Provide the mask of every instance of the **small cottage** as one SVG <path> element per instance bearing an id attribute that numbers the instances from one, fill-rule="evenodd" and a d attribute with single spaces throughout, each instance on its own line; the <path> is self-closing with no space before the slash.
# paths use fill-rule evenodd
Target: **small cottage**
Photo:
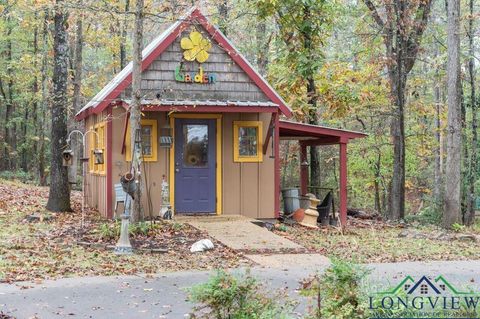
<path id="1" fill-rule="evenodd" d="M 143 113 L 141 135 L 143 160 L 142 175 L 146 185 L 143 207 L 150 207 L 155 216 L 167 204 L 172 207 L 174 214 L 234 214 L 257 218 L 277 218 L 280 211 L 280 171 L 279 144 L 282 139 L 299 140 L 302 158 L 306 159 L 307 146 L 338 144 L 340 153 L 339 209 L 342 222 L 346 221 L 347 199 L 347 144 L 352 139 L 366 136 L 361 133 L 288 121 L 293 113 L 280 96 L 236 49 L 218 28 L 211 24 L 199 10 L 194 8 L 154 40 L 143 50 L 141 91 Z M 114 217 L 116 204 L 115 187 L 122 175 L 129 170 L 132 153 L 130 142 L 129 115 L 128 110 L 131 96 L 132 66 L 131 62 L 107 84 L 95 97 L 78 112 L 76 119 L 84 122 L 87 134 L 88 170 L 84 183 L 86 203 L 110 218 Z M 301 169 L 301 190 L 305 194 L 308 184 L 308 168 Z M 104 154 L 104 162 L 95 160 L 97 153 Z"/>

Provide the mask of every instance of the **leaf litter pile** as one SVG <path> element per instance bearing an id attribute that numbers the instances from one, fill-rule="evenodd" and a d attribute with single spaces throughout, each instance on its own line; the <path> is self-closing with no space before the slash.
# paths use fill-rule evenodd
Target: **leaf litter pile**
<path id="1" fill-rule="evenodd" d="M 322 227 L 316 230 L 308 229 L 299 225 L 293 225 L 281 230 L 275 230 L 276 233 L 302 245 L 306 248 L 329 257 L 333 257 L 363 263 L 377 263 L 411 261 L 460 260 L 480 260 L 480 241 L 476 240 L 460 240 L 444 239 L 463 235 L 450 232 L 431 226 L 394 225 L 378 220 L 364 220 L 349 218 L 347 230 L 342 233 L 339 228 L 329 227 Z M 478 238 L 478 230 L 467 230 L 476 233 Z"/>
<path id="2" fill-rule="evenodd" d="M 111 246 L 116 243 L 119 227 L 118 222 L 103 219 L 94 209 L 86 209 L 84 228 L 81 227 L 81 193 L 72 192 L 72 213 L 50 213 L 45 210 L 45 205 L 48 198 L 48 188 L 1 180 L 0 185 L 0 282 L 31 281 L 39 282 L 43 280 L 63 277 L 132 274 L 143 273 L 149 274 L 159 272 L 198 269 L 204 270 L 245 266 L 251 263 L 248 259 L 222 245 L 202 232 L 186 224 L 170 222 L 156 222 L 153 226 L 148 223 L 131 230 L 132 245 L 136 248 L 165 250 L 165 254 L 138 253 L 128 256 L 118 256 L 111 251 L 99 247 Z M 216 245 L 213 250 L 200 253 L 190 253 L 190 247 L 196 240 L 209 238 Z M 92 245 L 79 245 L 86 242 Z"/>

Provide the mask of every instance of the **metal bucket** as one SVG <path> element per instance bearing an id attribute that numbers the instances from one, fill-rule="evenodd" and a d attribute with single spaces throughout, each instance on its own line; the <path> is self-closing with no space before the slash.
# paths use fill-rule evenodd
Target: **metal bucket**
<path id="1" fill-rule="evenodd" d="M 284 204 L 284 211 L 286 214 L 290 214 L 296 211 L 296 210 L 300 208 L 299 193 L 299 189 L 297 188 L 290 188 L 286 189 L 282 189 L 282 196 Z"/>

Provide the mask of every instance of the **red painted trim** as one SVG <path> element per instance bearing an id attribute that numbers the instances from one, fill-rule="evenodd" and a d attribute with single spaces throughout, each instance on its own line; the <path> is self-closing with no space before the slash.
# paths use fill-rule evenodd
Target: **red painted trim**
<path id="1" fill-rule="evenodd" d="M 346 227 L 347 219 L 347 143 L 341 143 L 340 146 L 340 204 L 340 220 L 342 228 Z"/>
<path id="2" fill-rule="evenodd" d="M 320 138 L 313 140 L 304 140 L 300 142 L 306 146 L 311 146 L 326 145 L 339 144 L 340 142 L 340 138 L 336 137 L 323 137 L 325 138 Z"/>
<path id="3" fill-rule="evenodd" d="M 304 124 L 305 123 L 299 123 L 284 121 L 280 121 L 280 130 L 284 130 L 286 133 L 286 137 L 295 132 L 301 136 L 334 136 L 346 139 L 360 138 L 368 136 L 367 134 L 356 132 L 338 129 L 336 129 L 320 126 Z"/>
<path id="4" fill-rule="evenodd" d="M 142 60 L 142 70 L 147 68 L 178 36 L 181 32 L 191 24 L 195 24 L 195 22 L 199 22 L 207 31 L 225 50 L 228 55 L 238 64 L 243 71 L 247 73 L 254 82 L 274 103 L 278 104 L 283 114 L 289 118 L 292 116 L 292 112 L 277 95 L 273 89 L 259 75 L 240 54 L 236 51 L 223 34 L 216 29 L 200 11 L 199 9 L 194 9 L 190 15 L 181 23 L 147 56 Z M 76 120 L 80 120 L 91 114 L 92 111 L 97 114 L 104 110 L 109 104 L 117 98 L 120 94 L 132 81 L 132 74 L 130 73 L 98 104 L 94 107 L 86 110 L 80 114 L 76 116 Z"/>
<path id="5" fill-rule="evenodd" d="M 275 155 L 274 162 L 274 202 L 275 216 L 277 219 L 280 215 L 280 176 L 281 170 L 280 166 L 279 137 L 279 118 L 280 114 L 275 112 L 275 116 L 274 147 L 274 157 Z"/>
<path id="6" fill-rule="evenodd" d="M 142 111 L 147 112 L 151 111 L 156 112 L 154 111 L 168 112 L 172 111 L 180 113 L 184 112 L 193 113 L 273 113 L 277 112 L 277 108 L 273 107 L 268 107 L 230 106 L 204 106 L 200 105 L 192 106 L 169 106 L 165 105 L 159 106 L 157 105 L 153 106 L 149 106 L 147 105 L 142 107 Z"/>
<path id="7" fill-rule="evenodd" d="M 275 116 L 273 113 L 270 121 L 269 126 L 267 130 L 267 133 L 264 144 L 263 145 L 263 150 L 262 150 L 264 155 L 266 154 L 268 147 L 269 142 L 272 134 L 272 128 L 274 127 L 275 121 Z"/>
<path id="8" fill-rule="evenodd" d="M 211 36 L 214 39 L 224 48 L 226 52 L 254 82 L 265 94 L 269 98 L 274 102 L 278 104 L 280 109 L 284 115 L 288 118 L 292 117 L 293 114 L 289 107 L 282 101 L 268 84 L 259 75 L 242 56 L 230 43 L 224 35 L 216 29 L 200 11 L 197 9 L 192 12 L 192 17 L 199 21 Z"/>
<path id="9" fill-rule="evenodd" d="M 106 158 L 107 156 L 106 163 L 107 167 L 106 178 L 106 198 L 107 218 L 113 218 L 113 193 L 112 195 L 113 189 L 113 176 L 112 172 L 113 156 L 112 150 L 113 138 L 113 134 L 112 111 L 111 106 L 107 111 L 108 116 L 107 127 L 107 143 Z"/>
<path id="10" fill-rule="evenodd" d="M 306 166 L 302 165 L 303 162 L 307 162 L 307 147 L 304 143 L 300 142 L 300 170 L 301 190 L 301 195 L 304 195 L 308 193 L 308 166 Z"/>

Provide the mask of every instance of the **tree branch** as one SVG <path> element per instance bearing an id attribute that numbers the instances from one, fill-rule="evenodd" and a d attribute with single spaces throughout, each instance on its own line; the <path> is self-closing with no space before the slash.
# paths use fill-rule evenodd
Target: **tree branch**
<path id="1" fill-rule="evenodd" d="M 377 9 L 371 0 L 363 0 L 363 1 L 371 13 L 373 18 L 377 24 L 381 29 L 383 29 L 385 28 L 385 24 L 378 12 Z"/>

